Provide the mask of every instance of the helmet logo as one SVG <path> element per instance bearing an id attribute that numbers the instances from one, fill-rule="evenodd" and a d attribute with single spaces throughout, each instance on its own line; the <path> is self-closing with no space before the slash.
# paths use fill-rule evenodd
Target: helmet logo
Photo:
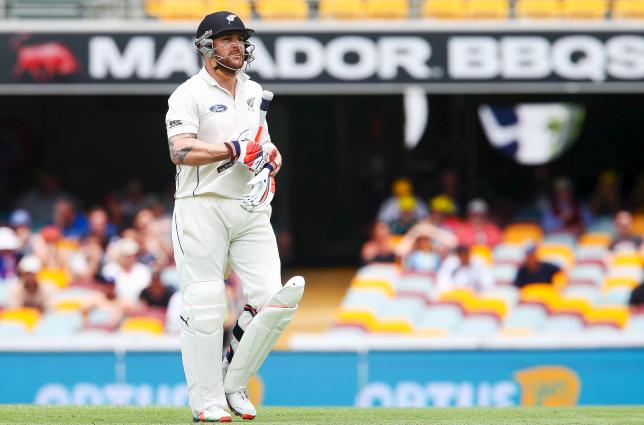
<path id="1" fill-rule="evenodd" d="M 230 24 L 237 18 L 236 15 L 232 14 L 231 14 L 229 15 L 228 15 L 226 19 L 227 19 L 229 24 Z"/>

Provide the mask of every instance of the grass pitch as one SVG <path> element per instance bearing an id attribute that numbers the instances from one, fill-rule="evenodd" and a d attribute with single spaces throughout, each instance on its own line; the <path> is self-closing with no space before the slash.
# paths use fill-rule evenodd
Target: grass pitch
<path id="1" fill-rule="evenodd" d="M 247 425 L 258 424 L 337 425 L 420 424 L 461 424 L 484 425 L 490 424 L 527 425 L 567 425 L 586 424 L 609 425 L 644 424 L 644 407 L 586 407 L 564 408 L 518 408 L 420 409 L 395 409 L 315 408 L 259 408 L 258 417 L 253 421 L 245 421 Z M 192 424 L 189 408 L 127 407 L 75 407 L 6 405 L 0 407 L 0 424 L 22 425 L 99 424 Z M 244 422 L 239 418 L 233 417 L 233 423 Z"/>

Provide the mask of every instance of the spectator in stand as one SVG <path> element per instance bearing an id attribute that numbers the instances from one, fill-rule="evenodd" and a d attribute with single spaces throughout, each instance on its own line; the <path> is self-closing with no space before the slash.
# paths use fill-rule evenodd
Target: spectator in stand
<path id="1" fill-rule="evenodd" d="M 143 209 L 148 208 L 152 205 L 153 201 L 151 196 L 146 195 L 142 183 L 136 179 L 132 181 L 128 182 L 125 188 L 125 197 L 123 203 L 123 212 L 125 220 L 125 223 L 129 228 L 132 224 L 137 214 Z"/>
<path id="2" fill-rule="evenodd" d="M 422 200 L 414 196 L 413 191 L 413 187 L 410 181 L 404 178 L 397 178 L 392 184 L 392 196 L 386 199 L 382 204 L 379 210 L 377 217 L 378 220 L 387 223 L 394 222 L 400 218 L 400 199 L 407 197 L 411 197 L 416 200 L 414 207 L 414 218 L 417 220 L 424 218 L 427 214 L 427 210 L 423 204 Z"/>
<path id="3" fill-rule="evenodd" d="M 139 298 L 142 305 L 146 307 L 157 307 L 165 309 L 167 308 L 170 300 L 175 291 L 173 288 L 164 285 L 161 280 L 159 271 L 154 271 L 151 276 L 150 284 L 144 289 L 142 291 Z"/>
<path id="4" fill-rule="evenodd" d="M 8 227 L 0 227 L 0 283 L 3 281 L 8 281 L 15 278 L 17 274 L 16 266 L 18 260 L 16 251 L 19 247 L 20 242 L 14 231 Z"/>
<path id="5" fill-rule="evenodd" d="M 62 268 L 66 266 L 67 260 L 65 252 L 59 248 L 59 244 L 62 240 L 62 235 L 60 229 L 54 225 L 49 225 L 42 228 L 38 234 L 34 236 L 33 241 L 34 253 L 42 262 L 43 267 L 48 268 Z"/>
<path id="6" fill-rule="evenodd" d="M 416 269 L 421 268 L 426 269 L 428 264 L 433 263 L 434 271 L 451 250 L 457 246 L 458 240 L 448 227 L 444 225 L 443 213 L 445 205 L 439 205 L 442 201 L 436 203 L 433 199 L 431 213 L 429 217 L 421 221 L 409 230 L 397 246 L 395 252 L 397 256 L 404 259 L 406 267 Z"/>
<path id="7" fill-rule="evenodd" d="M 34 308 L 42 312 L 49 308 L 52 300 L 52 292 L 49 286 L 40 283 L 37 276 L 42 266 L 40 259 L 35 256 L 26 256 L 19 261 L 18 268 L 18 280 L 14 283 L 10 289 L 9 303 L 11 307 L 25 307 Z"/>
<path id="8" fill-rule="evenodd" d="M 57 226 L 61 230 L 63 237 L 71 239 L 80 239 L 86 236 L 89 231 L 89 224 L 87 219 L 84 214 L 77 212 L 72 202 L 66 199 L 60 199 L 55 203 L 53 217 L 53 224 Z"/>
<path id="9" fill-rule="evenodd" d="M 115 225 L 109 221 L 109 217 L 105 209 L 99 207 L 95 207 L 90 212 L 88 217 L 89 227 L 88 236 L 94 237 L 104 250 L 106 248 L 111 239 L 115 237 L 117 233 L 117 229 Z"/>
<path id="10" fill-rule="evenodd" d="M 468 219 L 457 228 L 456 234 L 460 244 L 468 246 L 481 245 L 492 247 L 498 244 L 501 240 L 501 232 L 498 226 L 489 220 L 488 215 L 488 205 L 484 200 L 476 198 L 470 201 L 468 205 Z"/>
<path id="11" fill-rule="evenodd" d="M 621 196 L 621 185 L 618 175 L 613 171 L 608 170 L 601 173 L 590 202 L 590 210 L 594 216 L 613 216 L 619 211 L 622 205 Z"/>
<path id="12" fill-rule="evenodd" d="M 642 238 L 634 233 L 632 229 L 633 221 L 633 217 L 631 213 L 627 211 L 620 211 L 615 216 L 614 220 L 616 231 L 616 235 L 610 245 L 610 250 L 613 252 L 637 252 L 640 248 L 644 248 Z"/>
<path id="13" fill-rule="evenodd" d="M 437 227 L 450 230 L 451 231 L 459 226 L 461 222 L 456 214 L 456 206 L 453 200 L 447 195 L 439 195 L 432 198 L 429 202 L 430 212 L 429 221 Z"/>
<path id="14" fill-rule="evenodd" d="M 417 222 L 416 213 L 416 205 L 417 203 L 414 197 L 410 196 L 399 198 L 398 205 L 399 213 L 398 218 L 388 223 L 391 233 L 395 235 L 403 235 L 409 231 Z"/>
<path id="15" fill-rule="evenodd" d="M 534 243 L 529 243 L 526 248 L 525 253 L 525 258 L 523 263 L 519 268 L 514 281 L 514 286 L 520 288 L 527 285 L 535 283 L 548 283 L 552 284 L 556 274 L 560 272 L 561 270 L 558 266 L 547 262 L 540 261 L 537 256 L 537 247 Z"/>
<path id="16" fill-rule="evenodd" d="M 9 225 L 14 230 L 19 242 L 19 246 L 16 250 L 16 253 L 21 257 L 32 253 L 31 239 L 32 237 L 31 218 L 26 209 L 17 209 L 12 212 L 9 219 Z"/>
<path id="17" fill-rule="evenodd" d="M 468 288 L 480 293 L 495 286 L 494 276 L 488 266 L 483 262 L 476 258 L 471 258 L 469 247 L 460 244 L 456 249 L 454 254 L 445 259 L 441 265 L 437 277 L 437 291 L 441 293 L 458 288 Z"/>
<path id="18" fill-rule="evenodd" d="M 133 308 L 132 303 L 117 296 L 116 282 L 112 278 L 100 275 L 96 275 L 96 280 L 98 284 L 96 288 L 98 289 L 97 293 L 84 304 L 82 311 L 86 328 L 98 328 L 111 331 L 116 330 L 123 319 Z"/>
<path id="19" fill-rule="evenodd" d="M 629 301 L 630 312 L 633 314 L 639 314 L 644 313 L 644 282 L 641 283 L 633 289 L 630 296 Z"/>
<path id="20" fill-rule="evenodd" d="M 60 190 L 58 178 L 54 175 L 48 172 L 44 172 L 39 175 L 39 188 L 33 189 L 21 196 L 17 202 L 17 206 L 28 211 L 34 223 L 39 226 L 46 224 L 51 222 L 51 213 L 54 209 L 55 203 L 60 199 L 65 198 L 69 199 L 69 197 L 65 192 Z"/>
<path id="21" fill-rule="evenodd" d="M 134 305 L 139 299 L 142 290 L 149 285 L 151 274 L 148 267 L 137 261 L 137 255 L 140 249 L 137 242 L 129 238 L 123 238 L 115 242 L 115 253 L 117 260 L 106 264 L 103 269 L 103 274 L 108 278 L 114 279 L 116 286 L 116 293 L 118 297 Z"/>
<path id="22" fill-rule="evenodd" d="M 400 258 L 403 258 L 403 267 L 405 271 L 425 273 L 435 273 L 437 270 L 440 263 L 440 258 L 438 254 L 434 252 L 430 237 L 425 234 L 417 234 L 413 243 L 413 245 L 409 251 L 403 255 L 398 254 Z"/>
<path id="23" fill-rule="evenodd" d="M 396 261 L 394 254 L 389 227 L 386 223 L 378 221 L 373 226 L 371 232 L 371 238 L 362 246 L 361 255 L 362 264 L 377 263 L 392 263 Z"/>
<path id="24" fill-rule="evenodd" d="M 172 246 L 170 241 L 162 235 L 161 222 L 157 221 L 153 213 L 150 209 L 142 209 L 137 214 L 134 221 L 135 237 L 141 248 L 139 255 L 139 261 L 147 265 L 155 265 L 158 267 L 162 267 L 168 264 L 172 255 Z"/>
<path id="25" fill-rule="evenodd" d="M 542 227 L 547 233 L 560 232 L 564 232 L 578 234 L 582 232 L 585 226 L 590 220 L 590 215 L 586 208 L 579 201 L 575 199 L 571 182 L 566 178 L 558 178 L 554 184 L 554 195 L 543 213 L 542 223 Z"/>

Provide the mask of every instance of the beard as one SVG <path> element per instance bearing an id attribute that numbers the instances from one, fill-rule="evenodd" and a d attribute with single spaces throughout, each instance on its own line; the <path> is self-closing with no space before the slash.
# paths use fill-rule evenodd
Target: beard
<path id="1" fill-rule="evenodd" d="M 231 54 L 216 61 L 218 66 L 217 67 L 219 69 L 226 73 L 232 74 L 237 72 L 243 67 L 244 63 L 243 53 L 231 53 Z M 224 65 L 220 67 L 219 65 Z"/>

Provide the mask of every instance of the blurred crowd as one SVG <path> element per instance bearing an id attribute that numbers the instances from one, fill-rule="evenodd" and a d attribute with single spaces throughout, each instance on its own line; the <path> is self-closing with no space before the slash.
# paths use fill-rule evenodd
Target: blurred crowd
<path id="1" fill-rule="evenodd" d="M 581 237 L 588 233 L 604 235 L 609 238 L 605 243 L 607 250 L 603 260 L 608 266 L 614 253 L 635 253 L 644 261 L 644 197 L 636 192 L 629 198 L 636 203 L 628 205 L 620 199 L 621 188 L 616 174 L 607 170 L 600 176 L 591 198 L 585 201 L 577 198 L 572 181 L 565 177 L 557 178 L 549 189 L 537 187 L 530 217 L 514 217 L 512 222 L 524 222 L 538 229 L 539 237 L 525 238 L 518 244 L 505 245 L 504 235 L 505 229 L 493 215 L 487 201 L 480 198 L 461 200 L 454 179 L 447 179 L 441 191 L 426 202 L 414 193 L 412 182 L 404 177 L 393 181 L 391 197 L 383 201 L 361 251 L 361 263 L 398 263 L 404 272 L 431 274 L 434 279 L 438 293 L 465 287 L 480 292 L 491 288 L 500 283 L 493 272 L 493 255 L 505 248 L 514 248 L 520 261 L 511 283 L 520 288 L 531 283 L 555 283 L 565 281 L 568 270 L 564 265 L 546 261 L 538 254 L 542 233 L 550 241 L 564 241 L 574 248 Z M 644 285 L 632 291 L 631 306 L 644 305 Z M 634 192 L 643 191 L 636 187 Z M 640 266 L 639 275 L 643 273 Z"/>
<path id="2" fill-rule="evenodd" d="M 172 250 L 170 205 L 159 197 L 144 193 L 139 182 L 131 182 L 122 193 L 109 193 L 102 204 L 83 210 L 72 196 L 59 189 L 56 178 L 51 175 L 43 175 L 39 186 L 20 197 L 0 228 L 0 309 L 31 308 L 42 313 L 71 310 L 82 312 L 84 329 L 117 330 L 128 317 L 147 317 L 159 319 L 169 331 L 176 330 L 181 302 L 179 292 L 179 283 Z M 227 282 L 230 328 L 243 303 L 238 282 L 233 274 Z"/>

